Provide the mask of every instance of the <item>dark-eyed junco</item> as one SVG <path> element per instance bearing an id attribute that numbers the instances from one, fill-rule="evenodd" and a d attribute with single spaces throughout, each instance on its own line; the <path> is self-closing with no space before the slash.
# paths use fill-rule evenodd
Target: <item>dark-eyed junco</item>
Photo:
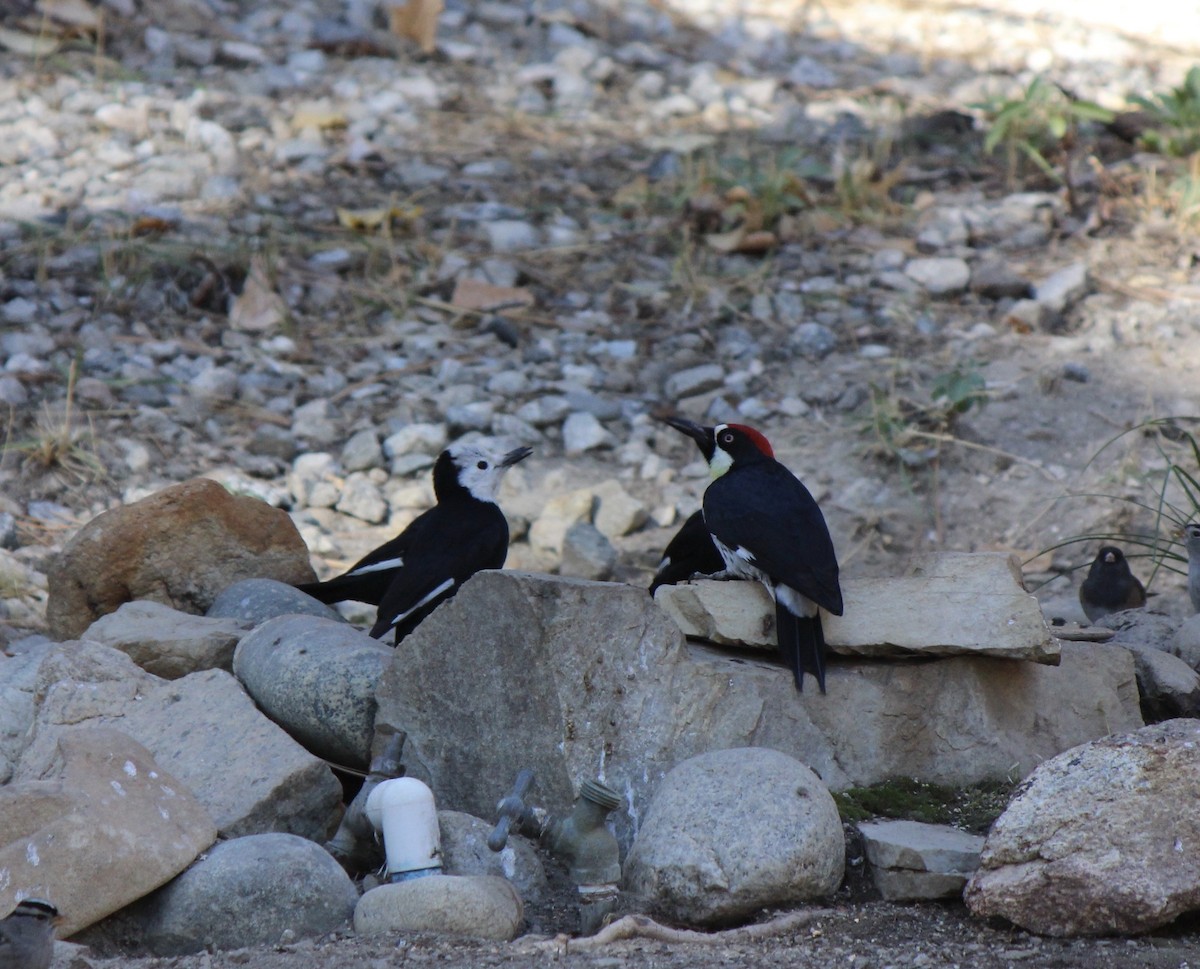
<path id="1" fill-rule="evenodd" d="M 1145 590 L 1142 584 L 1131 572 L 1123 552 L 1115 546 L 1105 546 L 1100 548 L 1079 591 L 1080 603 L 1089 621 L 1095 621 L 1106 615 L 1124 610 L 1144 607 L 1146 600 Z"/>

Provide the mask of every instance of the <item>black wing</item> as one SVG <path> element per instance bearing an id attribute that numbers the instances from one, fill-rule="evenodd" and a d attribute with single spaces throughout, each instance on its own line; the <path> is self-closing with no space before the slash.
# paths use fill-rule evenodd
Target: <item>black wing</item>
<path id="1" fill-rule="evenodd" d="M 381 638 L 394 629 L 398 643 L 444 600 L 454 595 L 465 581 L 480 570 L 502 568 L 507 555 L 509 534 L 507 522 L 498 505 L 472 500 L 466 501 L 444 501 L 425 515 L 419 534 L 413 535 L 403 566 L 393 574 L 392 582 L 380 603 L 376 623 L 371 632 L 372 637 Z"/>
<path id="2" fill-rule="evenodd" d="M 841 615 L 843 610 L 836 556 L 828 528 L 818 505 L 806 487 L 785 467 L 777 462 L 759 462 L 742 468 L 733 468 L 714 481 L 704 493 L 704 517 L 710 533 L 730 549 L 743 548 L 753 556 L 753 564 L 777 583 L 786 584 L 835 615 Z"/>
<path id="3" fill-rule="evenodd" d="M 713 542 L 701 510 L 689 517 L 664 550 L 663 557 L 649 590 L 652 595 L 660 585 L 675 584 L 697 574 L 710 575 L 724 570 L 724 561 Z"/>
<path id="4" fill-rule="evenodd" d="M 353 600 L 379 606 L 407 557 L 410 547 L 420 547 L 438 527 L 435 506 L 420 515 L 400 534 L 369 553 L 340 575 L 323 582 L 296 585 L 299 590 L 325 603 Z"/>

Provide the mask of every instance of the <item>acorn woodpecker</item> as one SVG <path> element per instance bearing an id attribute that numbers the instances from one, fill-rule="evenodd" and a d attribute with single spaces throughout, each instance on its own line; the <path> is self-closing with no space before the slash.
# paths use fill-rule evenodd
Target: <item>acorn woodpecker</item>
<path id="1" fill-rule="evenodd" d="M 815 675 L 821 692 L 825 692 L 825 644 L 818 607 L 840 616 L 843 612 L 838 565 L 830 533 L 818 505 L 804 484 L 774 458 L 771 446 L 760 432 L 741 424 L 719 424 L 709 429 L 680 420 L 673 425 L 690 434 L 705 449 L 704 439 L 712 435 L 712 456 L 709 463 L 712 480 L 704 495 L 702 516 L 723 559 L 727 576 L 760 580 L 772 594 L 776 604 L 777 641 L 782 654 L 792 669 L 797 690 L 802 690 L 804 672 Z"/>
<path id="2" fill-rule="evenodd" d="M 1128 562 L 1120 549 L 1114 546 L 1106 546 L 1099 549 L 1079 590 L 1079 601 L 1089 621 L 1094 621 L 1115 612 L 1143 607 L 1146 602 L 1146 594 L 1142 583 L 1132 574 Z"/>
<path id="3" fill-rule="evenodd" d="M 378 606 L 377 619 L 369 634 L 377 639 L 392 631 L 397 644 L 442 602 L 453 596 L 467 579 L 480 570 L 502 568 L 507 555 L 510 529 L 495 499 L 506 470 L 533 453 L 527 446 L 503 454 L 475 444 L 457 442 L 441 453 L 433 468 L 433 484 L 437 505 L 418 516 L 401 534 L 368 554 L 342 575 L 323 582 L 300 585 L 299 589 L 327 604 L 351 599 Z"/>

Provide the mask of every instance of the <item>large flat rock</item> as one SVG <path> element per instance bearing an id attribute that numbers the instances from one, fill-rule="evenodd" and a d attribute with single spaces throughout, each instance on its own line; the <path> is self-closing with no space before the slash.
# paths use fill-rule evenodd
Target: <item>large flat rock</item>
<path id="1" fill-rule="evenodd" d="M 966 656 L 906 663 L 835 659 L 828 669 L 828 694 L 795 691 L 790 673 L 768 654 L 732 656 L 713 647 L 687 644 L 681 631 L 639 588 L 508 571 L 479 573 L 408 638 L 379 683 L 377 722 L 408 733 L 403 759 L 410 773 L 430 784 L 442 809 L 463 810 L 488 819 L 522 767 L 536 771 L 533 801 L 558 812 L 568 809 L 582 780 L 598 777 L 626 797 L 626 809 L 615 814 L 618 834 L 627 847 L 654 791 L 668 769 L 698 753 L 736 747 L 770 747 L 808 764 L 834 790 L 901 777 L 960 784 L 1027 773 L 1043 760 L 1087 740 L 1141 725 L 1132 659 L 1126 649 L 1088 644 L 1063 644 L 1061 666 Z"/>
<path id="2" fill-rule="evenodd" d="M 909 576 L 843 580 L 844 616 L 821 615 L 827 645 L 836 653 L 866 657 L 976 655 L 1057 664 L 1060 654 L 1059 644 L 1048 629 L 1036 598 L 1024 591 L 1018 563 L 1011 556 L 994 553 L 943 553 L 927 557 Z M 757 582 L 698 580 L 659 588 L 655 599 L 687 636 L 717 643 L 775 647 L 775 605 L 766 589 Z"/>

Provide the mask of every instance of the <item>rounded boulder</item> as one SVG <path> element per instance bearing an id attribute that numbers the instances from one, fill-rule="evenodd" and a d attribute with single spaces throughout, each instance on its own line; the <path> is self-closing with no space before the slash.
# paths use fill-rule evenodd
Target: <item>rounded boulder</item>
<path id="1" fill-rule="evenodd" d="M 685 923 L 706 926 L 732 923 L 750 916 L 764 907 L 787 905 L 829 896 L 840 886 L 844 868 L 844 841 L 840 816 L 831 794 L 813 771 L 787 754 L 764 748 L 742 748 L 706 753 L 682 762 L 667 774 L 654 797 L 624 866 L 625 888 L 644 899 L 659 914 Z"/>
<path id="2" fill-rule="evenodd" d="M 309 616 L 289 615 L 267 620 L 244 637 L 235 650 L 232 670 L 263 712 L 312 753 L 338 764 L 359 768 L 368 767 L 376 707 L 375 689 L 395 651 L 344 622 Z"/>

